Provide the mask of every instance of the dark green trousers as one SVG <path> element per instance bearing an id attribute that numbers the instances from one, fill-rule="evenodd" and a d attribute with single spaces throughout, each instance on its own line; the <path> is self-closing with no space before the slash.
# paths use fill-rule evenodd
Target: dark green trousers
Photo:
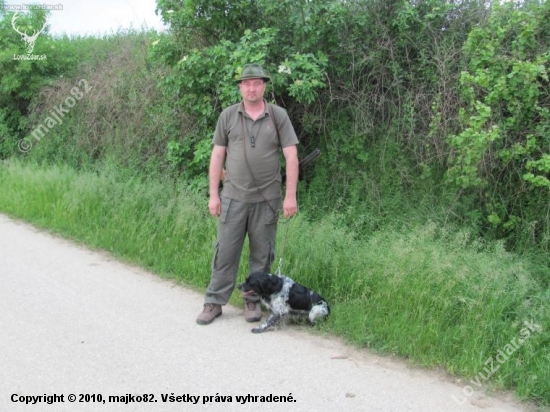
<path id="1" fill-rule="evenodd" d="M 250 253 L 249 258 L 249 273 L 260 271 L 270 271 L 275 258 L 275 249 L 278 213 L 281 202 L 280 198 L 268 201 L 253 203 L 245 203 L 222 197 L 221 213 L 219 217 L 217 237 L 214 247 L 214 254 L 211 269 L 211 279 L 206 294 L 204 302 L 225 305 L 228 301 L 235 287 L 245 237 L 248 236 Z M 251 297 L 246 299 L 252 301 L 259 300 L 259 297 Z"/>

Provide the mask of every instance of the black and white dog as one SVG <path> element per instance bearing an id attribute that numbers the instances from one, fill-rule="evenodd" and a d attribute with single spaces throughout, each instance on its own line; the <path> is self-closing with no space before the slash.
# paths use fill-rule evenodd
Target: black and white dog
<path id="1" fill-rule="evenodd" d="M 255 294 L 259 295 L 263 304 L 272 312 L 271 316 L 260 326 L 252 329 L 252 333 L 261 333 L 275 326 L 288 315 L 298 315 L 303 317 L 307 316 L 311 325 L 330 314 L 330 308 L 327 301 L 317 293 L 297 283 L 288 277 L 284 276 L 273 275 L 265 272 L 256 272 L 249 275 L 245 282 L 237 286 L 242 293 L 244 297 Z"/>

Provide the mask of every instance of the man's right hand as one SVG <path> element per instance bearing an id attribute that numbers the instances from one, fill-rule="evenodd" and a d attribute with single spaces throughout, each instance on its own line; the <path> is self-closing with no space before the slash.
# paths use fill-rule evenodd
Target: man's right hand
<path id="1" fill-rule="evenodd" d="M 214 145 L 211 156 L 211 159 L 209 169 L 209 190 L 210 198 L 208 207 L 212 216 L 217 217 L 221 214 L 221 200 L 218 191 L 220 183 L 220 177 L 222 173 L 226 151 L 226 147 L 222 146 Z"/>
<path id="2" fill-rule="evenodd" d="M 208 204 L 209 210 L 212 216 L 217 217 L 221 214 L 221 201 L 219 196 L 211 196 Z"/>

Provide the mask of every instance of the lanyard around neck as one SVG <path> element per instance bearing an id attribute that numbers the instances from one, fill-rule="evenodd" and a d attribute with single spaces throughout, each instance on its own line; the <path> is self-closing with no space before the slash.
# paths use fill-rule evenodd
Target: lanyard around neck
<path id="1" fill-rule="evenodd" d="M 258 138 L 260 130 L 261 130 L 261 124 L 258 133 L 254 134 L 253 132 L 252 135 L 248 129 L 248 127 L 247 122 L 243 113 L 241 111 L 240 113 L 241 127 L 243 131 L 245 142 L 248 140 L 249 141 L 252 148 L 255 148 L 256 140 Z M 253 130 L 255 125 L 256 121 L 253 121 L 252 128 Z"/>

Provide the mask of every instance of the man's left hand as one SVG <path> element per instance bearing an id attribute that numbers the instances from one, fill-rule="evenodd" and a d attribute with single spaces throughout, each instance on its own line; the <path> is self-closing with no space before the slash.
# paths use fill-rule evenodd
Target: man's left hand
<path id="1" fill-rule="evenodd" d="M 289 198 L 285 198 L 283 204 L 283 208 L 284 216 L 285 218 L 289 218 L 293 216 L 297 213 L 298 209 L 297 203 L 296 199 Z"/>

